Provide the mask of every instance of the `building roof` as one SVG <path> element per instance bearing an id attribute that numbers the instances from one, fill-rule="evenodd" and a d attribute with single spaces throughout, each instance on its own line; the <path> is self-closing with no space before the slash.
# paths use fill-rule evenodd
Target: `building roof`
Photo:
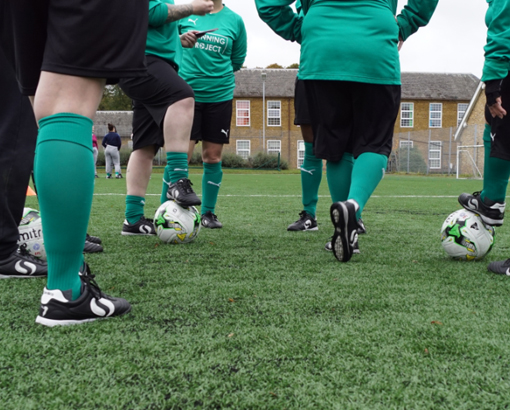
<path id="1" fill-rule="evenodd" d="M 480 80 L 475 76 L 471 74 L 436 73 L 424 73 L 402 72 L 402 100 L 454 100 L 469 101 L 474 93 Z M 262 97 L 262 90 L 263 84 L 261 76 L 262 72 L 267 73 L 265 84 L 266 97 L 270 98 L 279 97 L 294 97 L 294 86 L 297 73 L 297 69 L 243 69 L 235 73 L 236 88 L 234 96 L 238 98 Z"/>

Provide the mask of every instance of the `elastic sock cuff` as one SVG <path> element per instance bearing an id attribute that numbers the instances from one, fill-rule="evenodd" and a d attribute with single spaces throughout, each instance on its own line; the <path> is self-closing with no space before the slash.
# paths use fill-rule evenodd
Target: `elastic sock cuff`
<path id="1" fill-rule="evenodd" d="M 59 113 L 40 119 L 39 122 L 39 131 L 37 144 L 50 141 L 62 141 L 74 143 L 82 146 L 88 149 L 92 152 L 93 150 L 91 140 L 93 121 L 87 117 L 71 113 Z M 52 127 L 51 132 L 44 132 L 46 127 Z M 85 136 L 90 136 L 90 138 L 85 138 Z"/>
<path id="2" fill-rule="evenodd" d="M 221 168 L 222 163 L 221 160 L 220 162 L 211 164 L 209 163 L 203 163 L 204 171 L 205 174 L 210 174 L 217 173 L 222 171 L 222 166 Z"/>

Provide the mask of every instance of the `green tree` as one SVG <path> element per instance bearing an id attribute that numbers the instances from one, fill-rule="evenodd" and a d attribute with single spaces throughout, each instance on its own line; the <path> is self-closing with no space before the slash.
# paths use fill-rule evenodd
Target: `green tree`
<path id="1" fill-rule="evenodd" d="M 286 68 L 289 69 L 299 69 L 299 63 L 294 63 L 290 65 Z"/>
<path id="2" fill-rule="evenodd" d="M 274 63 L 269 65 L 265 68 L 270 69 L 283 69 L 283 66 L 280 65 L 276 63 Z"/>
<path id="3" fill-rule="evenodd" d="M 127 111 L 132 109 L 132 100 L 122 91 L 118 85 L 107 85 L 104 90 L 102 99 L 99 106 L 98 110 L 105 111 Z"/>

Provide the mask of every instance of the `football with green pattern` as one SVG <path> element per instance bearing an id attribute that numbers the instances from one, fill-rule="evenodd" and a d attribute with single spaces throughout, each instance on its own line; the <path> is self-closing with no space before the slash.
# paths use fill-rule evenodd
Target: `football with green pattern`
<path id="1" fill-rule="evenodd" d="M 167 201 L 158 208 L 155 214 L 154 221 L 154 225 L 157 235 L 163 242 L 168 243 L 179 244 L 192 242 L 198 235 L 201 225 L 201 219 L 200 214 L 195 207 L 181 207 L 174 201 Z"/>
<path id="2" fill-rule="evenodd" d="M 494 243 L 494 236 L 495 232 L 493 227 L 484 224 L 480 217 L 476 214 L 470 211 L 464 209 L 460 209 L 449 215 L 444 222 L 441 229 L 441 239 L 442 245 L 447 254 L 453 258 L 464 260 L 477 260 L 481 259 L 491 250 Z"/>

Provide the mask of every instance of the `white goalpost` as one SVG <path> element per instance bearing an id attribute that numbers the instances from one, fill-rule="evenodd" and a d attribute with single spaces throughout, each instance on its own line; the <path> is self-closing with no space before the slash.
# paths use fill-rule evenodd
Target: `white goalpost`
<path id="1" fill-rule="evenodd" d="M 480 154 L 483 155 L 484 145 L 467 145 L 463 146 L 457 146 L 456 167 L 456 179 L 467 179 L 471 178 L 476 179 L 483 179 L 483 174 L 480 170 L 477 164 L 480 162 L 476 160 Z"/>

